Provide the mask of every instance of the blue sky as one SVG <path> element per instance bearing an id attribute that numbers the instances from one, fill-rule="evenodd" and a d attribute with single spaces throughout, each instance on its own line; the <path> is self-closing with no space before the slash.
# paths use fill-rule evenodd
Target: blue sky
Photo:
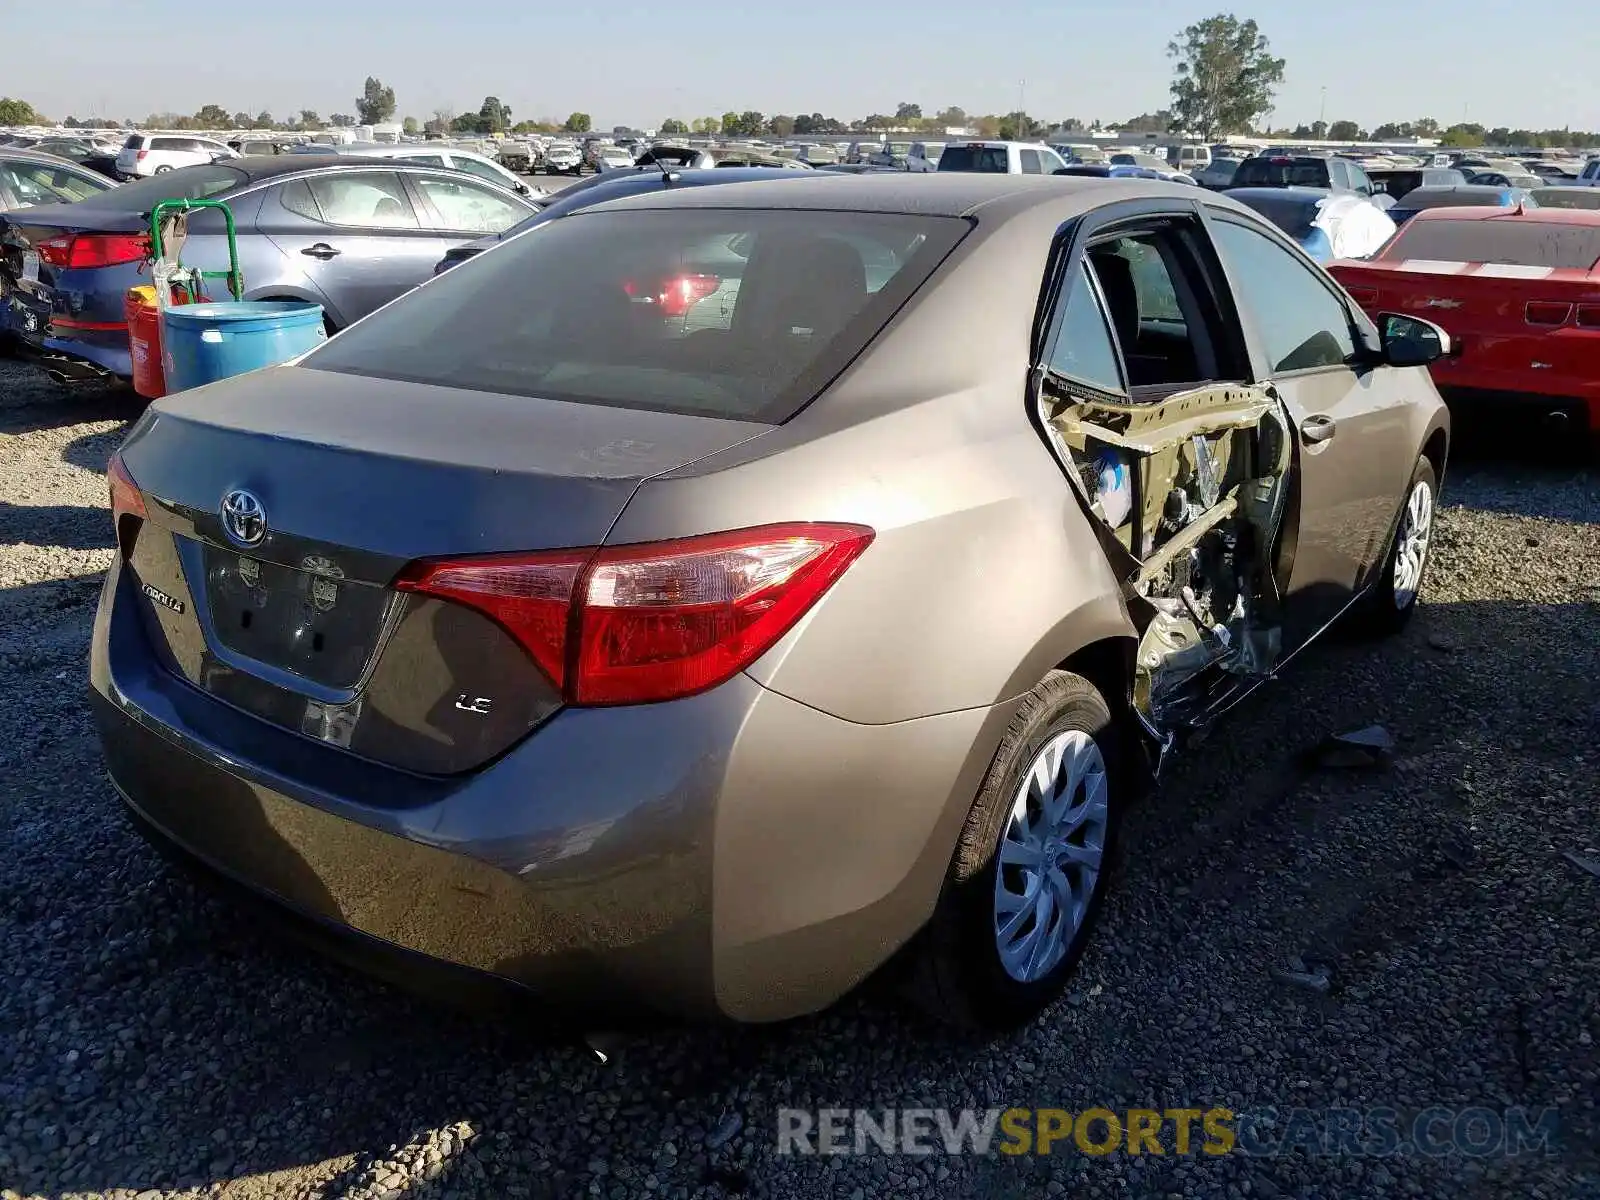
<path id="1" fill-rule="evenodd" d="M 455 4 L 417 0 L 284 0 L 246 5 L 150 0 L 54 0 L 46 34 L 37 22 L 8 56 L 0 87 L 53 116 L 98 114 L 139 119 L 154 111 L 193 112 L 208 101 L 236 110 L 349 112 L 368 73 L 396 89 L 400 116 L 428 117 L 435 108 L 476 109 L 487 92 L 498 95 L 520 119 L 589 111 L 599 129 L 755 108 L 769 114 L 817 111 L 847 119 L 913 100 L 930 113 L 951 103 L 976 113 L 1014 110 L 1021 96 L 1036 117 L 1119 120 L 1166 104 L 1170 69 L 1164 47 L 1183 26 L 1220 9 L 1255 18 L 1289 66 L 1272 120 L 1279 125 L 1316 120 L 1326 98 L 1326 117 L 1372 123 L 1432 116 L 1445 125 L 1462 119 L 1527 127 L 1600 128 L 1600 96 L 1592 61 L 1600 13 L 1592 4 L 1531 5 L 1514 21 L 1506 4 L 1484 0 L 1275 0 L 1239 6 L 1135 0 L 1068 5 L 1037 0 L 875 0 L 741 5 L 719 0 L 564 5 L 492 0 Z"/>

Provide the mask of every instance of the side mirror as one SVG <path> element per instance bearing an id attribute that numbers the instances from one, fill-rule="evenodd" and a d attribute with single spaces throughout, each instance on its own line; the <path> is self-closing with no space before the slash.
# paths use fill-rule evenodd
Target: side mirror
<path id="1" fill-rule="evenodd" d="M 1378 319 L 1382 360 L 1387 365 L 1395 367 L 1425 366 L 1454 354 L 1451 336 L 1439 326 L 1429 321 L 1394 313 L 1380 313 Z"/>
<path id="2" fill-rule="evenodd" d="M 531 190 L 528 184 L 518 181 L 515 186 L 516 193 L 526 196 L 531 194 Z"/>

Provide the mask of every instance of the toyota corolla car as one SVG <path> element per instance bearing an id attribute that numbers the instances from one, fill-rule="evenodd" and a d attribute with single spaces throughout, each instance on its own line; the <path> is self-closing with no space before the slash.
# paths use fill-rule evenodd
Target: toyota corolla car
<path id="1" fill-rule="evenodd" d="M 765 1022 L 825 1008 L 905 946 L 923 995 L 945 1017 L 991 1029 L 1029 1020 L 1061 989 L 1090 932 L 1122 813 L 1150 768 L 1296 659 L 1339 617 L 1396 632 L 1418 605 L 1450 427 L 1425 367 L 1451 346 L 1435 324 L 1361 310 L 1278 230 L 1245 207 L 1190 186 L 1142 180 L 939 174 L 909 189 L 899 176 L 664 190 L 582 210 L 451 270 L 291 363 L 168 397 L 150 406 L 108 466 L 118 549 L 97 610 L 89 672 L 110 775 L 148 838 L 393 975 L 510 983 L 603 1022 L 620 1012 Z"/>

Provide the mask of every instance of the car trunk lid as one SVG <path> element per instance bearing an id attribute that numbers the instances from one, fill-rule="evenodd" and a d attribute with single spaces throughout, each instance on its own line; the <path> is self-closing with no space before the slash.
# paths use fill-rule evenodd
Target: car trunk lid
<path id="1" fill-rule="evenodd" d="M 125 548 L 149 639 L 166 665 L 195 686 L 262 718 L 392 765 L 435 774 L 469 770 L 501 752 L 560 706 L 560 693 L 504 628 L 472 609 L 393 588 L 401 568 L 417 559 L 598 545 L 641 480 L 732 446 L 770 427 L 752 423 L 466 391 L 285 366 L 168 398 L 140 421 L 120 456 L 144 498 L 148 516 Z"/>

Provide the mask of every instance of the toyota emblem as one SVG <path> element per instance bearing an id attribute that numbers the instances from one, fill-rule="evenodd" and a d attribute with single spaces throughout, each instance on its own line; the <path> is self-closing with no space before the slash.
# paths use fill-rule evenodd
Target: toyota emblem
<path id="1" fill-rule="evenodd" d="M 248 490 L 236 489 L 228 492 L 223 498 L 220 511 L 223 528 L 228 537 L 238 545 L 250 547 L 259 544 L 265 536 L 267 527 L 264 507 L 258 498 Z"/>

